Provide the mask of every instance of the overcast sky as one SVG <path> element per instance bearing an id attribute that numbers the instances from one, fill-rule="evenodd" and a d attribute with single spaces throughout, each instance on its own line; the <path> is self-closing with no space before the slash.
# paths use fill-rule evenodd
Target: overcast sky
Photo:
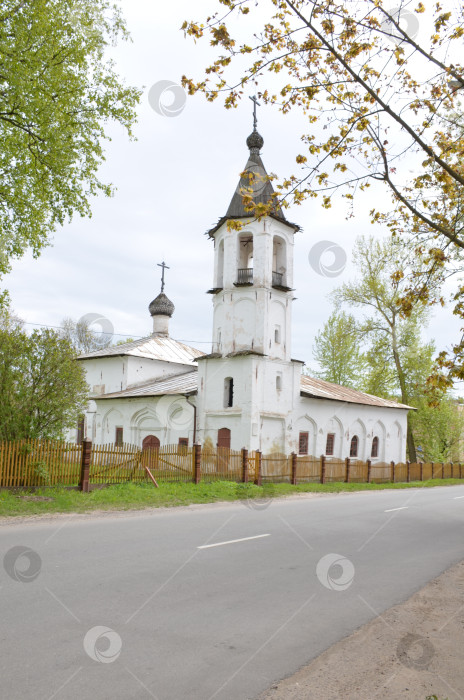
<path id="1" fill-rule="evenodd" d="M 165 3 L 142 0 L 124 0 L 121 4 L 134 42 L 112 51 L 120 73 L 127 82 L 144 89 L 136 128 L 137 142 L 130 142 L 122 130 L 113 128 L 101 177 L 118 187 L 114 198 L 101 197 L 94 200 L 92 220 L 77 219 L 56 232 L 54 243 L 35 261 L 29 255 L 14 264 L 13 272 L 5 279 L 15 310 L 27 323 L 59 326 L 64 317 L 79 318 L 92 312 L 110 319 L 116 334 L 138 337 L 152 333 L 148 304 L 160 291 L 160 269 L 155 266 L 164 259 L 171 269 L 166 273 L 166 292 L 177 308 L 171 321 L 171 336 L 208 351 L 210 347 L 212 326 L 212 299 L 205 293 L 213 284 L 213 243 L 203 234 L 225 213 L 249 154 L 245 141 L 252 128 L 252 103 L 245 98 L 237 110 L 225 110 L 219 101 L 210 104 L 201 96 L 189 97 L 177 116 L 163 116 L 155 112 L 148 100 L 150 87 L 168 79 L 178 84 L 183 73 L 197 79 L 212 54 L 206 43 L 185 39 L 180 27 L 184 19 L 204 19 L 211 2 L 195 3 L 184 1 Z M 324 210 L 317 199 L 286 211 L 286 217 L 303 227 L 296 235 L 293 322 L 293 357 L 315 366 L 311 353 L 314 338 L 333 308 L 327 294 L 338 284 L 353 277 L 349 256 L 357 234 L 381 236 L 387 232 L 369 223 L 368 212 L 372 205 L 373 192 L 356 203 L 356 217 L 347 221 L 343 209 Z M 295 155 L 301 150 L 299 137 L 305 128 L 303 118 L 295 114 L 285 116 L 269 107 L 260 107 L 258 128 L 265 141 L 261 154 L 267 170 L 282 175 L 295 172 Z M 316 273 L 307 262 L 310 249 L 319 241 L 331 241 L 345 249 L 349 261 L 341 274 L 334 278 Z M 460 325 L 449 309 L 437 310 L 424 337 L 435 338 L 440 349 L 456 340 Z M 327 253 L 321 263 L 331 266 L 334 257 Z M 164 97 L 167 107 L 171 96 Z"/>

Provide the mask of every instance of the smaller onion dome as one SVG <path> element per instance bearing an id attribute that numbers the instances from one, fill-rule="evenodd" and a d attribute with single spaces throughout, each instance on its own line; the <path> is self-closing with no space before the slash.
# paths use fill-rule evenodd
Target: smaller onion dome
<path id="1" fill-rule="evenodd" d="M 170 317 L 174 314 L 175 306 L 162 291 L 149 305 L 149 311 L 152 316 L 162 315 Z"/>
<path id="2" fill-rule="evenodd" d="M 248 137 L 246 141 L 248 147 L 251 153 L 255 153 L 258 154 L 263 146 L 264 140 L 260 134 L 259 134 L 255 128 L 252 133 Z"/>

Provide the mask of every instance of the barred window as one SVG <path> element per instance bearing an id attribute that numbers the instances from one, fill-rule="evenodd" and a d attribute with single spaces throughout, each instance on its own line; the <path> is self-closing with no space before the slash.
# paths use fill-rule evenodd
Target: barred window
<path id="1" fill-rule="evenodd" d="M 379 439 L 376 435 L 372 440 L 371 457 L 377 458 L 378 457 L 379 445 Z"/>
<path id="2" fill-rule="evenodd" d="M 308 432 L 300 432 L 299 435 L 299 454 L 302 455 L 306 455 L 308 454 L 308 450 L 309 436 Z"/>
<path id="3" fill-rule="evenodd" d="M 326 445 L 326 455 L 331 456 L 333 456 L 334 452 L 334 450 L 335 434 L 331 433 L 330 432 L 327 436 Z"/>

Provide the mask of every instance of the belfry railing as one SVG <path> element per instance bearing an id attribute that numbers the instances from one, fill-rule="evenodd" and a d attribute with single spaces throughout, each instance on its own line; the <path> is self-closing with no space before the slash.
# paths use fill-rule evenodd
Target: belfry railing
<path id="1" fill-rule="evenodd" d="M 253 284 L 253 268 L 239 268 L 237 276 L 237 284 Z"/>
<path id="2" fill-rule="evenodd" d="M 278 273 L 280 272 L 273 271 L 272 274 L 272 286 L 275 287 L 275 286 L 279 287 L 283 286 L 283 273 Z"/>

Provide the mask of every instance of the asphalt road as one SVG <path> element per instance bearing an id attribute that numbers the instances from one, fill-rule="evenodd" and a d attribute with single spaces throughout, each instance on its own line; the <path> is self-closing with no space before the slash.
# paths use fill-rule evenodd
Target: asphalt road
<path id="1" fill-rule="evenodd" d="M 358 493 L 248 505 L 241 503 L 156 511 L 147 514 L 67 519 L 0 527 L 0 552 L 4 565 L 0 570 L 0 665 L 2 697 L 12 700 L 88 700 L 156 698 L 160 700 L 238 700 L 252 698 L 391 606 L 402 601 L 448 567 L 464 558 L 464 486 Z"/>

